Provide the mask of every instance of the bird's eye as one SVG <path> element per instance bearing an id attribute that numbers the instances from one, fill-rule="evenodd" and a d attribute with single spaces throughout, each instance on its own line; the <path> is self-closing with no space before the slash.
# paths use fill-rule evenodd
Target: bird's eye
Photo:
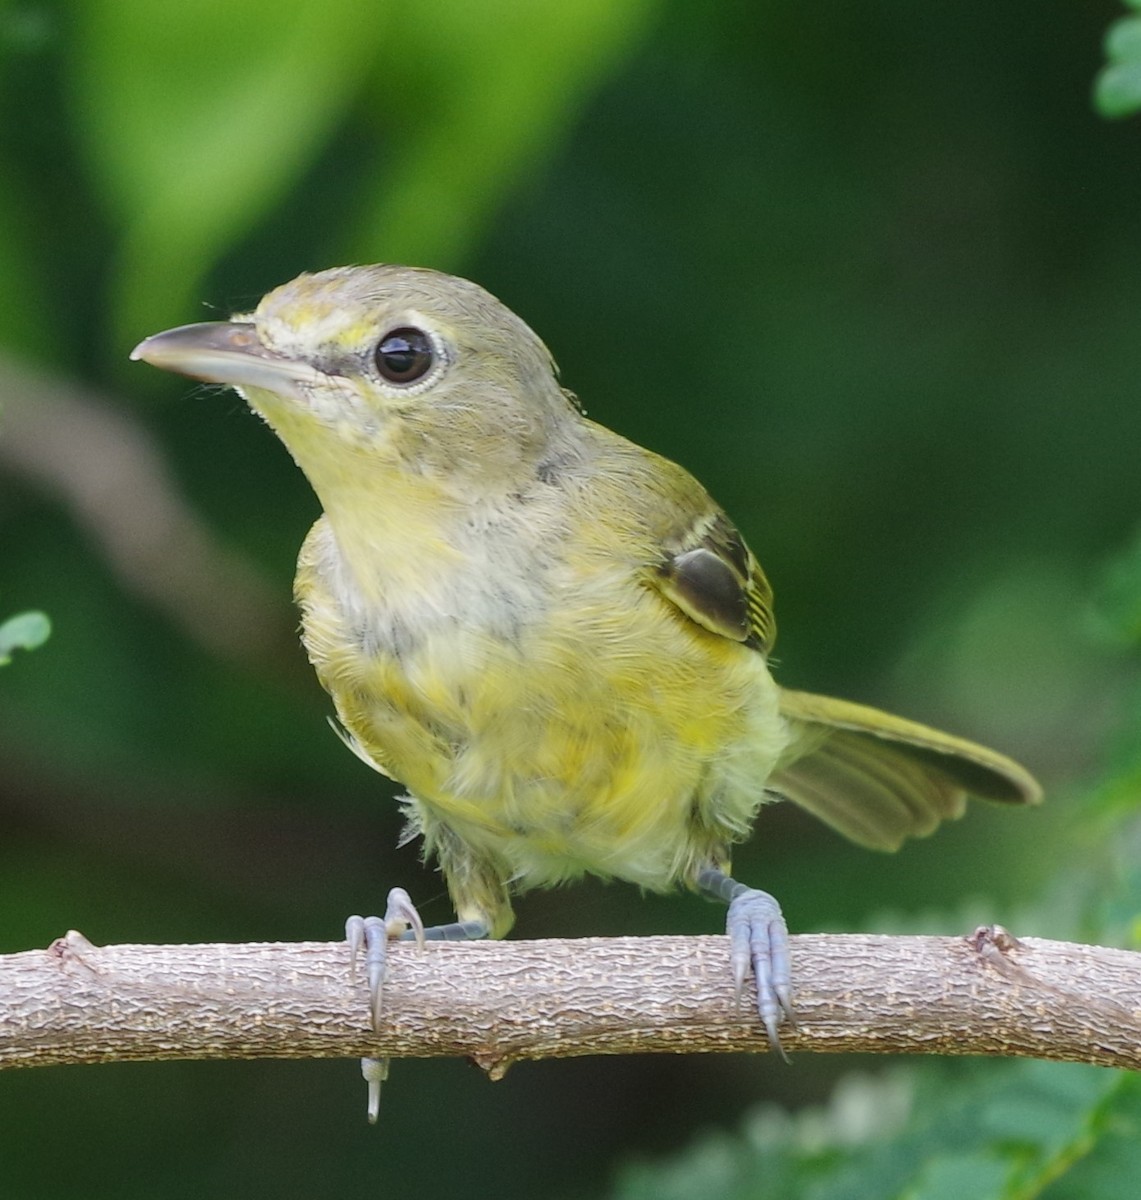
<path id="1" fill-rule="evenodd" d="M 402 327 L 389 332 L 380 341 L 375 352 L 376 365 L 382 377 L 392 384 L 407 384 L 421 379 L 432 367 L 436 357 L 432 342 L 422 330 L 412 327 Z"/>

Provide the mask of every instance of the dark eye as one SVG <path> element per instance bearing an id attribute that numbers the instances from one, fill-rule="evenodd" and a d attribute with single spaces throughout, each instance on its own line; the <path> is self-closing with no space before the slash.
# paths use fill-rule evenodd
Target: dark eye
<path id="1" fill-rule="evenodd" d="M 431 341 L 423 331 L 413 327 L 402 327 L 387 333 L 381 340 L 375 352 L 375 360 L 381 376 L 389 382 L 397 384 L 407 384 L 422 378 L 431 368 L 435 360 L 435 352 Z"/>

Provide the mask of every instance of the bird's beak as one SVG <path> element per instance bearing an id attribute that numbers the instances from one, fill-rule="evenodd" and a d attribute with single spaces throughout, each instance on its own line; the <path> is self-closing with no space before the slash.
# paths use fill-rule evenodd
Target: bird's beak
<path id="1" fill-rule="evenodd" d="M 310 364 L 275 353 L 262 343 L 253 323 L 235 321 L 198 323 L 178 327 L 147 338 L 131 351 L 130 360 L 142 360 L 154 366 L 207 382 L 262 389 L 278 393 L 297 394 L 299 385 L 317 383 L 324 377 Z"/>

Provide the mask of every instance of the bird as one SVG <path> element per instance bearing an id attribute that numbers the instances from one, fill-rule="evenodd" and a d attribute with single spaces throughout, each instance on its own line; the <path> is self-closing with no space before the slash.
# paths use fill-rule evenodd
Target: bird
<path id="1" fill-rule="evenodd" d="M 408 829 L 440 865 L 457 921 L 425 929 L 407 891 L 393 887 L 383 916 L 348 918 L 351 961 L 365 954 L 373 1022 L 378 1021 L 389 938 L 502 938 L 513 924 L 513 896 L 590 874 L 656 892 L 686 888 L 726 902 L 730 969 L 739 995 L 752 978 L 757 1014 L 774 1049 L 781 1050 L 780 1025 L 794 1020 L 788 928 L 777 899 L 732 877 L 731 856 L 768 800 L 788 798 L 861 846 L 887 851 L 963 813 L 968 795 L 1011 804 L 1037 804 L 1042 790 L 1025 767 L 995 750 L 861 704 L 780 687 L 769 668 L 776 632 L 772 589 L 754 554 L 724 511 L 687 470 L 593 421 L 562 384 L 549 349 L 521 318 L 475 282 L 423 268 L 379 263 L 303 274 L 267 293 L 253 311 L 161 332 L 140 342 L 130 357 L 191 378 L 234 388 L 274 430 L 307 478 L 324 510 L 301 546 L 294 586 L 304 645 L 349 747 L 370 766 L 404 786 Z M 387 1064 L 365 1059 L 372 1120 Z"/>

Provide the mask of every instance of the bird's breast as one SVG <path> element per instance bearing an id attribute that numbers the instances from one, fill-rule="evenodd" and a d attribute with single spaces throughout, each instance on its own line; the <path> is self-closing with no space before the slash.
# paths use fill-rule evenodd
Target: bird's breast
<path id="1" fill-rule="evenodd" d="M 774 688 L 760 655 L 699 628 L 616 564 L 571 572 L 557 556 L 536 555 L 520 567 L 501 557 L 405 564 L 389 586 L 369 594 L 347 577 L 343 561 L 325 545 L 329 534 L 315 531 L 298 568 L 305 645 L 344 725 L 376 766 L 408 787 L 429 821 L 441 822 L 522 886 L 551 883 L 586 871 L 628 879 L 650 888 L 668 887 L 712 842 L 734 840 L 746 832 L 784 738 Z"/>

